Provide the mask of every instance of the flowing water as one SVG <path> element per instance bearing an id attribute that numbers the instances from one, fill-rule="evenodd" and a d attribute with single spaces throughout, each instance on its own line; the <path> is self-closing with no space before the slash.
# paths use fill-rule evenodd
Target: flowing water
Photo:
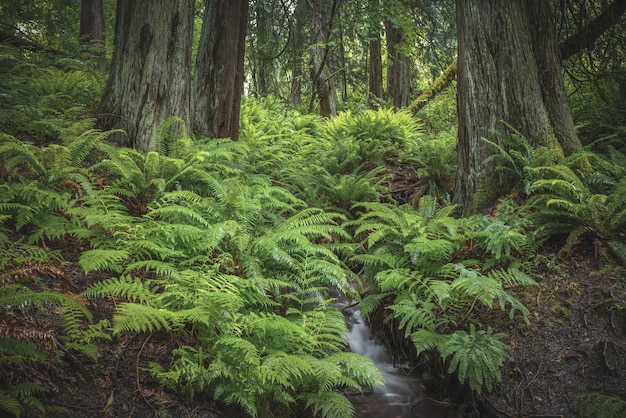
<path id="1" fill-rule="evenodd" d="M 424 387 L 420 379 L 409 375 L 401 368 L 396 367 L 391 360 L 391 354 L 388 349 L 373 338 L 367 325 L 361 317 L 358 307 L 348 307 L 347 302 L 338 307 L 343 308 L 350 331 L 348 340 L 351 351 L 368 357 L 376 364 L 386 382 L 386 386 L 376 386 L 370 393 L 348 395 L 355 408 L 357 418 L 394 418 L 417 417 L 442 418 L 447 416 L 448 411 L 434 405 L 429 399 L 434 394 L 429 394 Z"/>

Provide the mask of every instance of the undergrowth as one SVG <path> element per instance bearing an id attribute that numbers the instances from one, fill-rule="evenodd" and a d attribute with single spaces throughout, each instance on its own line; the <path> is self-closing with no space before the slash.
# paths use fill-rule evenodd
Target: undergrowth
<path id="1" fill-rule="evenodd" d="M 484 322 L 486 311 L 503 310 L 511 320 L 528 320 L 529 311 L 516 296 L 515 288 L 533 285 L 531 260 L 544 240 L 562 237 L 566 251 L 589 238 L 597 250 L 598 259 L 612 255 L 625 263 L 626 191 L 624 153 L 609 144 L 603 156 L 589 148 L 557 162 L 514 133 L 507 147 L 496 147 L 499 172 L 514 173 L 515 199 L 502 199 L 493 214 L 456 219 L 451 201 L 456 159 L 451 130 L 439 129 L 429 132 L 409 114 L 389 110 L 346 112 L 330 121 L 298 113 L 272 98 L 244 101 L 240 142 L 191 137 L 184 131 L 176 136 L 170 128 L 181 120 L 166 119 L 156 131 L 156 150 L 145 154 L 107 141 L 114 132 L 97 132 L 87 116 L 100 88 L 99 77 L 78 62 L 66 60 L 35 64 L 19 51 L 0 46 L 1 84 L 9 100 L 0 110 L 0 365 L 17 369 L 25 362 L 63 361 L 70 352 L 97 361 L 99 344 L 116 344 L 121 336 L 164 334 L 173 341 L 166 362 L 151 361 L 145 370 L 166 388 L 192 399 L 206 392 L 219 402 L 238 405 L 251 416 L 353 416 L 354 409 L 343 393 L 365 391 L 384 382 L 371 360 L 347 350 L 345 316 L 333 305 L 335 292 L 360 303 L 364 315 L 382 308 L 419 355 L 436 354 L 447 373 L 477 393 L 492 389 L 512 351 L 501 332 Z M 15 416 L 47 407 L 37 398 L 47 389 L 24 379 L 0 385 L 0 409 Z M 391 164 L 415 164 L 419 181 L 409 202 L 400 205 L 387 187 L 393 179 Z M 113 317 L 94 322 L 86 301 L 113 298 L 116 302 Z M 62 326 L 56 330 L 40 328 L 33 319 L 37 310 L 53 306 Z M 98 278 L 78 294 L 65 269 L 77 266 L 85 276 Z M 72 255 L 54 249 L 72 247 Z M 9 75 L 9 68 L 24 68 Z"/>

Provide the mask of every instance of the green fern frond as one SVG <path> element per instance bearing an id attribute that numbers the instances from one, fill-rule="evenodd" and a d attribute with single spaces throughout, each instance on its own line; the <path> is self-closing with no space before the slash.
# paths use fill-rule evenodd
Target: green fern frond
<path id="1" fill-rule="evenodd" d="M 467 381 L 471 389 L 481 393 L 484 384 L 489 392 L 493 387 L 493 382 L 501 380 L 501 373 L 500 368 L 506 360 L 511 358 L 510 353 L 511 347 L 501 342 L 500 339 L 506 336 L 505 334 L 493 334 L 492 328 L 476 331 L 474 325 L 470 324 L 470 333 L 460 330 L 447 337 L 445 342 L 439 346 L 439 351 L 444 359 L 452 356 L 448 369 L 449 373 L 458 372 L 459 381 L 463 382 Z"/>
<path id="2" fill-rule="evenodd" d="M 86 290 L 81 293 L 82 296 L 91 298 L 109 296 L 114 296 L 124 298 L 130 301 L 137 301 L 141 303 L 149 303 L 155 300 L 155 295 L 151 289 L 151 281 L 144 282 L 142 279 L 128 275 L 124 275 L 119 277 L 115 277 L 93 283 Z"/>
<path id="3" fill-rule="evenodd" d="M 457 265 L 454 269 L 458 271 L 459 276 L 450 285 L 451 290 L 456 291 L 471 298 L 475 298 L 483 303 L 486 307 L 492 307 L 493 301 L 502 293 L 502 286 L 499 281 L 492 277 L 486 276 L 476 271 L 468 269 L 461 265 Z"/>
<path id="4" fill-rule="evenodd" d="M 426 329 L 421 328 L 411 334 L 410 338 L 414 345 L 416 349 L 416 357 L 423 353 L 433 350 L 438 349 L 447 341 L 448 336 L 440 334 L 436 332 Z"/>
<path id="5" fill-rule="evenodd" d="M 304 403 L 305 408 L 311 408 L 314 415 L 318 415 L 324 418 L 340 418 L 353 417 L 355 413 L 354 407 L 350 401 L 343 395 L 337 392 L 324 391 L 320 392 L 311 392 L 299 394 L 296 399 Z"/>
<path id="6" fill-rule="evenodd" d="M 385 384 L 385 381 L 380 371 L 371 359 L 355 353 L 349 352 L 341 352 L 330 355 L 326 360 L 337 364 L 343 371 L 343 376 L 348 377 L 354 381 L 356 385 L 351 387 L 356 390 L 371 389 L 376 386 Z"/>
<path id="7" fill-rule="evenodd" d="M 2 325 L 0 328 L 6 336 L 0 337 L 0 353 L 2 353 L 2 358 L 0 358 L 0 366 L 9 362 L 17 364 L 26 361 L 44 361 L 50 358 L 50 355 L 42 350 L 41 344 L 22 338 L 15 338 L 6 334 L 9 334 L 12 330 Z"/>
<path id="8" fill-rule="evenodd" d="M 249 341 L 245 339 L 236 337 L 224 336 L 217 341 L 215 345 L 216 350 L 221 353 L 222 360 L 234 365 L 244 365 L 248 367 L 252 366 L 257 367 L 261 365 L 261 357 L 259 352 L 255 346 Z"/>
<path id="9" fill-rule="evenodd" d="M 625 243 L 620 241 L 612 240 L 607 243 L 607 244 L 611 251 L 614 256 L 624 265 L 626 265 L 626 245 Z"/>
<path id="10" fill-rule="evenodd" d="M 18 307 L 22 306 L 33 305 L 41 309 L 49 303 L 70 307 L 77 310 L 83 314 L 88 320 L 92 320 L 92 314 L 83 304 L 78 298 L 72 295 L 54 291 L 35 291 L 20 285 L 6 284 L 0 288 L 0 306 L 5 307 Z"/>
<path id="11" fill-rule="evenodd" d="M 16 384 L 7 389 L 0 389 L 0 410 L 13 414 L 16 418 L 20 418 L 26 407 L 31 407 L 37 409 L 42 413 L 46 413 L 44 407 L 41 401 L 35 396 L 37 395 L 49 392 L 49 390 L 39 385 L 32 383 L 19 383 L 21 384 Z"/>
<path id="12" fill-rule="evenodd" d="M 393 311 L 393 316 L 400 319 L 398 326 L 399 329 L 405 329 L 404 337 L 407 338 L 417 329 L 425 329 L 434 331 L 439 324 L 439 320 L 434 312 L 435 305 L 430 300 L 423 301 L 418 299 L 416 295 L 412 294 L 405 294 L 388 307 Z"/>
<path id="13" fill-rule="evenodd" d="M 162 308 L 158 308 L 140 304 L 125 302 L 118 304 L 112 327 L 114 335 L 128 331 L 140 333 L 151 332 L 158 330 L 163 330 L 167 331 L 181 327 L 180 316 L 176 313 Z"/>
<path id="14" fill-rule="evenodd" d="M 91 249 L 93 250 L 88 250 L 81 253 L 78 263 L 85 273 L 88 273 L 92 271 L 105 270 L 110 270 L 118 272 L 122 270 L 122 263 L 130 259 L 130 253 L 124 250 L 102 249 Z"/>

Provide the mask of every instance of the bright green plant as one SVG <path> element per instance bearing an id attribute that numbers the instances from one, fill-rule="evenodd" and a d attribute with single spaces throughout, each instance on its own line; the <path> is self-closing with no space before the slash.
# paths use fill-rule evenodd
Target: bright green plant
<path id="1" fill-rule="evenodd" d="M 574 155 L 564 164 L 532 168 L 531 170 L 540 178 L 532 184 L 531 191 L 538 192 L 528 201 L 538 209 L 530 218 L 539 225 L 539 233 L 547 236 L 562 235 L 566 236 L 564 248 L 568 250 L 587 238 L 593 245 L 597 261 L 608 246 L 622 262 L 626 262 L 623 239 L 619 238 L 626 225 L 626 173 L 623 167 L 619 167 L 597 154 L 587 151 Z M 593 171 L 578 168 L 582 165 L 584 168 L 589 164 L 602 173 L 602 177 Z M 596 181 L 599 177 L 605 178 L 598 185 Z"/>
<path id="2" fill-rule="evenodd" d="M 501 368 L 505 360 L 513 359 L 510 355 L 511 347 L 499 340 L 507 335 L 504 333 L 494 334 L 491 326 L 484 330 L 476 330 L 474 324 L 470 324 L 469 333 L 463 330 L 458 330 L 451 334 L 445 335 L 434 333 L 425 329 L 421 329 L 412 334 L 411 338 L 417 349 L 418 354 L 431 349 L 437 349 L 444 360 L 451 357 L 448 367 L 448 373 L 457 373 L 459 381 L 468 383 L 470 388 L 480 393 L 484 386 L 490 392 L 493 387 L 493 383 L 501 380 Z"/>
<path id="3" fill-rule="evenodd" d="M 511 287 L 535 283 L 517 268 L 494 268 L 495 264 L 480 266 L 477 261 L 455 259 L 457 251 L 467 245 L 468 233 L 463 230 L 464 224 L 450 216 L 454 208 L 450 206 L 437 211 L 434 199 L 426 196 L 420 200 L 419 210 L 414 210 L 407 206 L 399 207 L 370 203 L 358 205 L 365 210 L 360 218 L 350 223 L 356 227 L 355 236 L 360 238 L 366 251 L 352 258 L 362 263 L 376 292 L 363 299 L 362 311 L 367 314 L 377 307 L 380 301 L 390 298 L 394 301 L 385 308 L 396 321 L 398 328 L 404 330 L 404 337 L 412 340 L 419 353 L 435 348 L 444 360 L 449 359 L 448 373 L 458 372 L 458 377 L 463 382 L 467 380 L 470 388 L 480 392 L 484 385 L 489 391 L 494 381 L 500 378 L 499 370 L 507 356 L 506 346 L 498 340 L 503 335 L 492 333 L 491 329 L 475 331 L 475 314 L 481 309 L 499 308 L 503 310 L 508 308 L 511 320 L 518 311 L 527 319 L 529 313 L 526 307 L 509 292 Z M 502 248 L 514 248 L 518 243 L 518 235 L 505 235 L 501 237 L 501 246 L 494 252 L 501 255 Z"/>
<path id="4" fill-rule="evenodd" d="M 402 164 L 416 164 L 418 178 L 415 191 L 409 202 L 416 205 L 422 196 L 429 195 L 435 198 L 444 205 L 450 205 L 456 174 L 456 134 L 445 131 L 432 138 L 426 137 L 415 139 L 407 149 L 407 153 L 402 156 L 400 160 Z"/>
<path id="5" fill-rule="evenodd" d="M 504 122 L 507 132 L 496 132 L 499 143 L 483 138 L 481 139 L 495 148 L 497 152 L 493 154 L 485 160 L 485 164 L 495 164 L 495 172 L 498 176 L 496 183 L 504 193 L 514 194 L 521 191 L 526 194 L 530 193 L 531 184 L 537 179 L 536 172 L 530 169 L 536 167 L 554 164 L 563 158 L 562 154 L 556 147 L 533 147 L 523 134 L 508 124 Z"/>

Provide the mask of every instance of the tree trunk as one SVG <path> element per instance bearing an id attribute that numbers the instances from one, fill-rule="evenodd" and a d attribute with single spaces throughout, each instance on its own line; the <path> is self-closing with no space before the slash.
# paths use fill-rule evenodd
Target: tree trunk
<path id="1" fill-rule="evenodd" d="M 367 99 L 369 108 L 374 109 L 378 108 L 383 97 L 383 72 L 380 27 L 379 18 L 373 17 L 370 24 L 368 48 L 369 52 L 368 69 L 368 95 Z M 380 7 L 380 0 L 368 0 L 368 11 L 371 16 L 378 16 Z"/>
<path id="2" fill-rule="evenodd" d="M 238 140 L 241 99 L 243 93 L 245 40 L 248 17 L 248 0 L 206 0 L 204 18 L 192 85 L 194 131 L 200 135 L 207 135 L 212 138 L 226 138 Z"/>
<path id="3" fill-rule="evenodd" d="M 306 65 L 304 57 L 306 56 L 305 49 L 306 36 L 305 27 L 305 23 L 309 14 L 308 8 L 306 4 L 306 0 L 297 0 L 293 17 L 293 24 L 292 35 L 290 40 L 291 56 L 288 67 L 292 70 L 291 76 L 290 103 L 296 107 L 302 103 L 302 82 L 304 78 Z"/>
<path id="4" fill-rule="evenodd" d="M 403 41 L 403 34 L 402 29 L 398 27 L 390 20 L 386 20 L 385 24 L 387 47 L 387 52 L 389 63 L 387 71 L 387 95 L 392 101 L 394 106 L 399 109 L 407 106 L 410 102 L 410 58 L 400 51 Z"/>
<path id="5" fill-rule="evenodd" d="M 505 131 L 504 121 L 522 133 L 532 146 L 548 146 L 560 148 L 569 154 L 580 146 L 574 130 L 567 102 L 556 42 L 548 3 L 544 0 L 457 0 L 458 61 L 457 98 L 459 125 L 457 178 L 454 199 L 462 214 L 474 213 L 485 209 L 500 196 L 511 191 L 498 188 L 493 164 L 484 163 L 495 150 L 480 138 L 500 142 L 494 131 Z"/>
<path id="6" fill-rule="evenodd" d="M 180 117 L 186 125 L 190 127 L 190 84 L 191 58 L 194 0 L 184 0 L 175 2 L 164 0 L 125 0 L 117 2 L 114 50 L 110 74 L 97 113 L 100 127 L 105 129 L 120 128 L 126 132 L 126 138 L 121 144 L 145 151 L 155 150 L 158 145 L 154 141 L 155 127 L 169 117 Z"/>
<path id="7" fill-rule="evenodd" d="M 375 38 L 375 39 L 369 42 L 369 62 L 368 66 L 369 82 L 368 107 L 372 109 L 376 109 L 380 106 L 380 102 L 383 97 L 383 76 L 381 52 L 381 39 L 379 33 Z"/>
<path id="8" fill-rule="evenodd" d="M 323 0 L 314 0 L 313 5 L 311 25 L 311 46 L 311 75 L 314 88 L 314 93 L 317 97 L 319 101 L 321 116 L 326 117 L 337 116 L 337 97 L 333 82 L 329 75 L 327 68 L 328 49 L 326 44 L 331 30 L 324 31 L 323 4 Z M 336 10 L 336 2 L 334 2 L 330 19 L 327 27 L 331 27 L 334 13 Z"/>
<path id="9" fill-rule="evenodd" d="M 268 10 L 265 8 L 270 6 L 264 2 L 257 2 L 255 11 L 256 19 L 256 42 L 254 46 L 255 65 L 254 76 L 256 94 L 263 97 L 268 94 L 268 78 L 271 73 L 271 67 L 273 63 L 270 59 L 269 48 L 271 24 L 268 18 Z"/>
<path id="10" fill-rule="evenodd" d="M 95 68 L 99 70 L 104 70 L 105 66 L 104 57 L 105 59 L 105 26 L 103 0 L 81 0 L 80 15 L 80 24 L 79 33 L 81 43 L 87 47 L 89 52 L 95 57 Z"/>

